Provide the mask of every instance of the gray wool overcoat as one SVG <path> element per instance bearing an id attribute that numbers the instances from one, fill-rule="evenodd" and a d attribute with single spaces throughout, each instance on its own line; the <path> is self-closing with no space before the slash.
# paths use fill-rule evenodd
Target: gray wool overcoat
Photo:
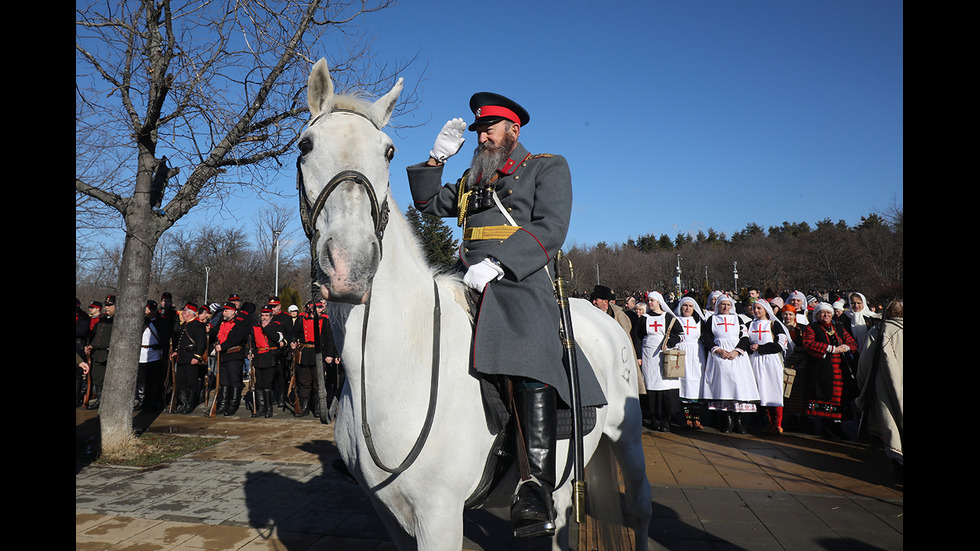
<path id="1" fill-rule="evenodd" d="M 553 386 L 564 403 L 571 404 L 568 376 L 563 359 L 564 352 L 559 333 L 560 316 L 552 282 L 555 255 L 563 244 L 568 229 L 572 204 L 571 175 L 566 159 L 556 155 L 532 155 L 519 143 L 501 170 L 495 186 L 502 204 L 520 229 L 505 239 L 463 240 L 456 269 L 463 271 L 490 256 L 499 261 L 505 272 L 503 279 L 489 283 L 483 293 L 476 322 L 471 358 L 472 368 L 484 374 L 526 377 Z M 453 184 L 442 184 L 443 166 L 431 167 L 422 164 L 407 167 L 409 183 L 415 206 L 422 213 L 442 217 L 457 217 L 461 180 Z M 607 403 L 590 365 L 581 350 L 577 350 L 582 406 L 599 406 Z M 509 222 L 499 208 L 493 207 L 474 212 L 467 212 L 464 227 L 509 226 Z"/>

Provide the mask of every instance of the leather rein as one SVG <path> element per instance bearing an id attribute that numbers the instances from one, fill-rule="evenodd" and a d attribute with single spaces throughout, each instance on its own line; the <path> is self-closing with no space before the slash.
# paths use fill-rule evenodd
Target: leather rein
<path id="1" fill-rule="evenodd" d="M 433 314 L 433 345 L 429 403 L 424 423 L 412 449 L 403 461 L 396 467 L 387 466 L 378 455 L 367 416 L 365 353 L 367 331 L 371 299 L 366 300 L 362 326 L 361 358 L 360 375 L 362 434 L 370 454 L 377 468 L 396 476 L 409 468 L 421 452 L 432 426 L 437 402 L 440 359 L 441 319 L 441 309 L 438 285 L 433 278 L 434 301 Z M 300 162 L 297 158 L 297 188 L 299 192 L 301 221 L 311 244 L 312 265 L 311 276 L 315 288 L 317 265 L 317 244 L 320 232 L 315 227 L 315 221 L 320 214 L 328 197 L 341 183 L 350 182 L 360 186 L 365 190 L 370 201 L 372 217 L 379 246 L 379 257 L 382 251 L 381 244 L 389 216 L 388 198 L 379 204 L 374 188 L 362 173 L 352 170 L 345 170 L 334 176 L 311 205 L 307 200 Z M 321 118 L 332 113 L 345 113 L 361 116 L 370 121 L 380 131 L 379 127 L 365 115 L 355 111 L 338 109 L 318 116 L 307 127 L 311 127 Z M 324 392 L 320 392 L 320 420 L 326 425 L 330 420 Z M 322 357 L 317 345 L 317 366 L 322 370 Z M 320 326 L 315 322 L 314 327 Z"/>

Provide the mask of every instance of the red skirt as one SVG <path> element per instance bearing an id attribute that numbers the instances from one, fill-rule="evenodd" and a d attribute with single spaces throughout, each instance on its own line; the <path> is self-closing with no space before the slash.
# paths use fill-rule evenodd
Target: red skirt
<path id="1" fill-rule="evenodd" d="M 811 416 L 823 418 L 839 420 L 843 418 L 843 411 L 842 400 L 844 387 L 840 356 L 836 354 L 831 356 L 832 372 L 833 382 L 832 397 L 828 400 L 819 400 L 808 397 L 806 403 L 806 413 Z"/>

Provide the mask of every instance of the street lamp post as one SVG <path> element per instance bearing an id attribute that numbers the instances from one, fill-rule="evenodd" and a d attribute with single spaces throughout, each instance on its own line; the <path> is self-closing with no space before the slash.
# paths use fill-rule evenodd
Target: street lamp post
<path id="1" fill-rule="evenodd" d="M 274 232 L 275 263 L 275 287 L 274 291 L 273 296 L 279 296 L 279 237 L 281 233 L 279 229 Z"/>

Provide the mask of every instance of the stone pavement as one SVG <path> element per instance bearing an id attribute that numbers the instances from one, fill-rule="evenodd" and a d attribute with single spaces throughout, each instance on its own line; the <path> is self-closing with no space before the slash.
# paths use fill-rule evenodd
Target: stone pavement
<path id="1" fill-rule="evenodd" d="M 310 416 L 298 419 L 280 411 L 271 419 L 251 419 L 243 407 L 235 417 L 204 418 L 199 410 L 189 415 L 136 415 L 135 425 L 148 431 L 223 437 L 222 443 L 152 469 L 76 465 L 76 550 L 181 551 L 279 550 L 290 551 L 351 550 L 387 551 L 394 548 L 360 488 L 345 483 L 328 465 L 336 455 L 331 427 Z M 802 432 L 787 432 L 779 436 L 764 435 L 751 425 L 749 435 L 722 434 L 712 428 L 691 431 L 675 427 L 673 433 L 643 432 L 648 475 L 653 490 L 653 518 L 648 536 L 651 550 L 775 550 L 903 550 L 903 484 L 892 480 L 890 465 L 879 446 L 870 443 L 834 442 Z M 470 511 L 466 515 L 466 550 L 512 549 L 503 511 Z M 76 442 L 98 434 L 97 412 L 76 410 Z"/>

